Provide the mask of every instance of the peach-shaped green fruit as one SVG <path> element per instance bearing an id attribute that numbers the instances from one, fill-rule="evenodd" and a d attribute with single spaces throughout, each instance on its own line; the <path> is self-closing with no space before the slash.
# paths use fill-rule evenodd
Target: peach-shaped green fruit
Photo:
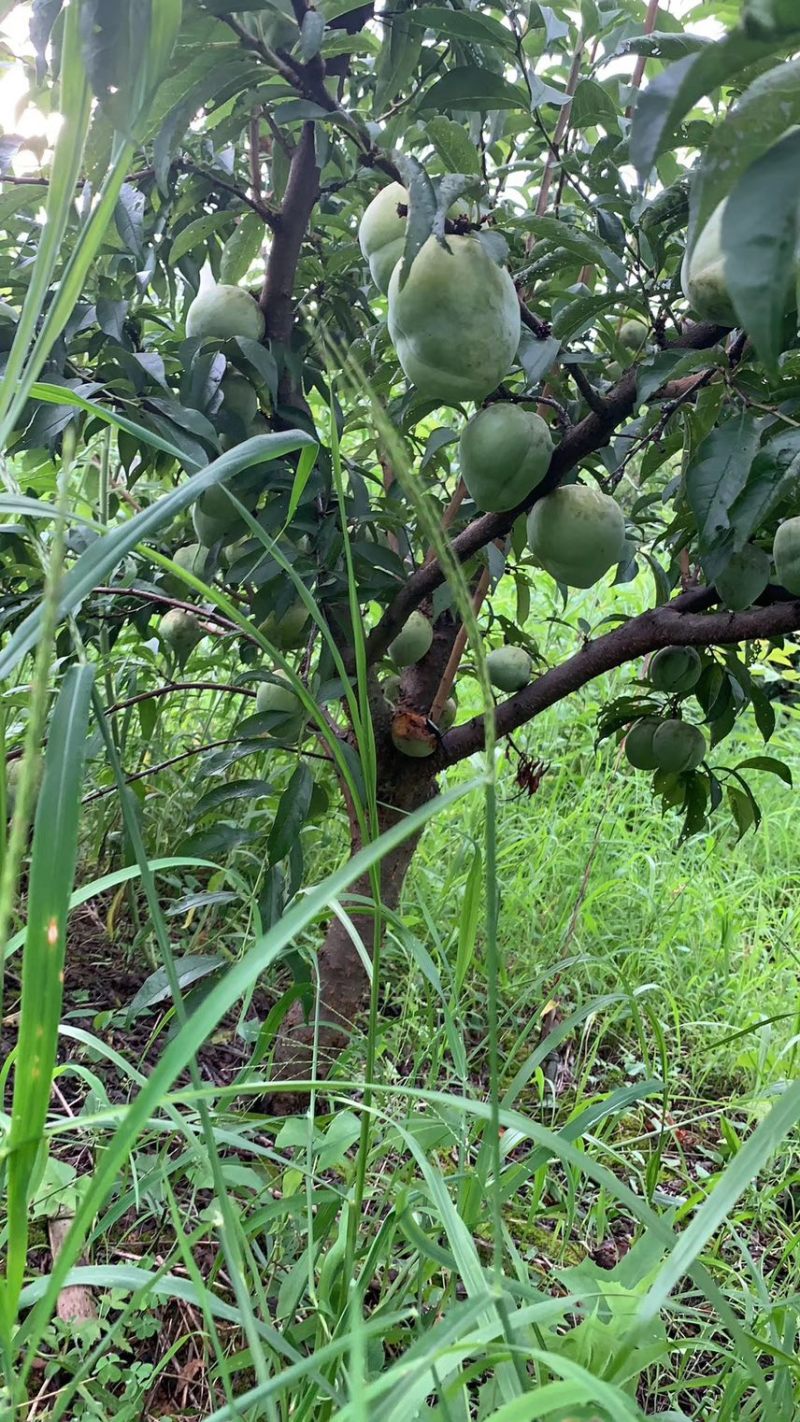
<path id="1" fill-rule="evenodd" d="M 183 609 L 171 608 L 161 618 L 158 625 L 158 631 L 161 638 L 170 648 L 178 660 L 184 661 L 204 635 L 199 622 L 195 615 Z"/>
<path id="2" fill-rule="evenodd" d="M 715 580 L 715 585 L 725 607 L 733 611 L 741 611 L 751 606 L 764 590 L 770 579 L 771 561 L 769 555 L 760 547 L 750 544 L 732 556 L 726 568 Z"/>
<path id="3" fill-rule="evenodd" d="M 232 285 L 219 284 L 199 293 L 190 305 L 186 318 L 186 334 L 190 337 L 211 337 L 222 340 L 240 336 L 259 341 L 263 338 L 265 327 L 265 317 L 257 303 L 246 290 Z"/>
<path id="4" fill-rule="evenodd" d="M 380 291 L 386 295 L 394 268 L 402 257 L 406 234 L 407 214 L 398 213 L 399 204 L 407 207 L 409 199 L 406 187 L 394 181 L 378 192 L 366 209 L 359 225 L 359 242 L 362 253 L 368 263 L 373 281 Z M 467 212 L 464 202 L 456 202 L 449 210 L 451 216 Z"/>
<path id="5" fill-rule="evenodd" d="M 237 510 L 229 504 L 227 514 L 222 512 L 224 496 L 219 497 L 219 491 L 206 491 L 218 493 L 218 497 L 214 502 L 214 507 L 217 512 L 209 512 L 204 503 L 205 495 L 194 504 L 192 511 L 192 521 L 198 542 L 205 548 L 210 548 L 222 540 L 230 543 L 235 530 L 239 529 L 243 522 Z"/>
<path id="6" fill-rule="evenodd" d="M 280 740 L 292 743 L 298 740 L 305 724 L 306 714 L 302 704 L 288 681 L 281 672 L 274 672 L 275 682 L 260 682 L 256 696 L 256 707 L 258 714 L 275 714 L 275 724 L 269 733 Z"/>
<path id="7" fill-rule="evenodd" d="M 541 482 L 549 467 L 553 446 L 549 425 L 539 415 L 508 402 L 497 402 L 478 412 L 466 425 L 460 437 L 459 449 L 461 473 L 468 491 L 479 509 L 489 512 L 503 512 L 513 509 Z"/>
<path id="8" fill-rule="evenodd" d="M 639 319 L 633 318 L 621 322 L 618 333 L 618 340 L 628 349 L 635 352 L 640 351 L 648 339 L 650 333 L 647 325 Z"/>
<path id="9" fill-rule="evenodd" d="M 443 734 L 453 727 L 457 714 L 457 702 L 456 698 L 451 696 L 444 704 L 438 723 L 439 730 Z"/>
<path id="10" fill-rule="evenodd" d="M 698 768 L 706 753 L 706 741 L 702 732 L 698 727 L 677 719 L 667 719 L 660 723 L 653 734 L 652 748 L 658 769 L 671 773 L 681 773 Z"/>
<path id="11" fill-rule="evenodd" d="M 246 378 L 235 372 L 227 372 L 221 381 L 220 390 L 225 411 L 239 419 L 244 426 L 250 426 L 255 420 L 258 413 L 258 399 L 254 388 Z"/>
<path id="12" fill-rule="evenodd" d="M 281 650 L 295 648 L 304 642 L 306 635 L 306 628 L 310 615 L 303 602 L 299 601 L 290 605 L 285 612 L 280 615 L 270 612 L 260 625 L 260 629 L 266 638 Z"/>
<path id="13" fill-rule="evenodd" d="M 408 192 L 402 184 L 393 182 L 379 192 L 368 205 L 360 222 L 358 235 L 361 251 L 368 263 L 373 281 L 383 295 L 387 293 L 391 276 L 395 266 L 402 256 L 406 230 L 406 216 L 398 213 L 398 204 L 408 204 Z"/>
<path id="14" fill-rule="evenodd" d="M 773 556 L 775 562 L 777 582 L 789 592 L 796 596 L 800 596 L 800 517 L 793 517 L 780 524 L 774 537 Z"/>
<path id="15" fill-rule="evenodd" d="M 658 764 L 653 747 L 654 733 L 662 723 L 658 718 L 642 718 L 633 725 L 625 737 L 624 747 L 626 756 L 631 766 L 641 770 L 652 771 L 658 768 Z"/>
<path id="16" fill-rule="evenodd" d="M 381 685 L 382 692 L 386 700 L 392 705 L 396 705 L 400 693 L 401 679 L 399 675 L 395 674 L 391 674 L 383 678 Z"/>
<path id="17" fill-rule="evenodd" d="M 722 227 L 725 205 L 724 200 L 714 211 L 708 220 L 692 250 L 685 255 L 681 273 L 683 292 L 692 308 L 701 318 L 727 326 L 736 326 L 737 319 L 729 294 L 725 272 L 725 256 L 722 246 Z"/>
<path id="18" fill-rule="evenodd" d="M 665 647 L 656 652 L 650 662 L 648 673 L 649 679 L 655 689 L 661 692 L 673 694 L 682 694 L 692 690 L 700 678 L 702 666 L 698 653 L 693 647 Z"/>
<path id="19" fill-rule="evenodd" d="M 421 660 L 430 649 L 433 638 L 433 629 L 430 620 L 417 610 L 413 612 L 389 647 L 389 655 L 396 666 L 401 668 L 409 666 Z"/>
<path id="20" fill-rule="evenodd" d="M 542 567 L 558 581 L 572 587 L 589 588 L 599 581 L 609 569 L 620 561 L 625 547 L 625 525 L 623 513 L 613 498 L 596 488 L 576 484 L 559 488 L 536 503 L 530 513 L 527 526 L 529 548 Z"/>
<path id="21" fill-rule="evenodd" d="M 182 569 L 189 572 L 198 577 L 202 577 L 208 553 L 206 548 L 197 543 L 192 543 L 177 549 L 172 555 L 173 561 Z M 186 586 L 181 583 L 181 587 Z"/>
<path id="22" fill-rule="evenodd" d="M 427 738 L 399 735 L 394 726 L 391 730 L 391 737 L 396 750 L 405 756 L 411 758 L 426 758 L 433 754 L 436 748 L 436 742 L 432 734 Z"/>
<path id="23" fill-rule="evenodd" d="M 489 651 L 486 660 L 489 679 L 493 686 L 505 692 L 512 693 L 522 689 L 530 682 L 532 665 L 530 655 L 521 647 L 509 645 Z"/>
<path id="24" fill-rule="evenodd" d="M 497 387 L 509 369 L 518 346 L 520 328 L 519 305 L 515 287 L 507 270 L 496 263 L 476 237 L 448 236 L 446 248 L 432 235 L 417 254 L 404 285 L 400 284 L 402 264 L 396 265 L 389 286 L 388 328 L 403 371 L 425 397 L 452 404 L 472 399 L 481 400 Z"/>

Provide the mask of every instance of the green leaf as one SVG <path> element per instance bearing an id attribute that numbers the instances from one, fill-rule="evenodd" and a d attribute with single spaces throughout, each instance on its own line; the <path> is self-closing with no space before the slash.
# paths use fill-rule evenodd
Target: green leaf
<path id="1" fill-rule="evenodd" d="M 267 844 L 269 864 L 274 864 L 284 858 L 291 850 L 307 818 L 314 786 L 313 776 L 306 765 L 300 764 L 293 773 L 279 803 Z"/>
<path id="2" fill-rule="evenodd" d="M 800 430 L 788 430 L 765 443 L 758 451 L 749 472 L 744 490 L 734 502 L 729 512 L 730 523 L 735 532 L 735 549 L 741 549 L 754 533 L 761 528 L 784 497 L 793 492 L 800 467 Z"/>
<path id="3" fill-rule="evenodd" d="M 319 53 L 320 48 L 325 31 L 325 16 L 319 11 L 310 6 L 304 14 L 300 33 L 300 53 L 303 63 L 307 63 Z"/>
<path id="4" fill-rule="evenodd" d="M 459 919 L 458 941 L 454 979 L 456 995 L 460 993 L 474 956 L 480 914 L 483 865 L 480 849 L 476 847 L 467 877 Z"/>
<path id="5" fill-rule="evenodd" d="M 530 106 L 527 94 L 519 87 L 511 84 L 501 76 L 478 66 L 465 65 L 453 68 L 437 81 L 422 96 L 418 102 L 418 109 L 454 109 L 485 112 L 506 109 L 519 109 L 527 112 Z"/>
<path id="6" fill-rule="evenodd" d="M 170 262 L 177 264 L 184 255 L 207 241 L 208 237 L 220 230 L 230 227 L 232 218 L 229 212 L 225 212 L 206 214 L 190 222 L 174 237 L 170 249 Z"/>
<path id="7" fill-rule="evenodd" d="M 748 169 L 726 202 L 722 226 L 722 241 L 725 254 L 725 279 L 740 323 L 751 338 L 760 358 L 774 371 L 782 349 L 785 317 L 794 303 L 795 255 L 798 242 L 797 174 L 800 157 L 800 132 L 795 130 L 767 152 Z"/>
<path id="8" fill-rule="evenodd" d="M 659 156 L 670 148 L 676 138 L 679 124 L 698 101 L 750 65 L 779 48 L 779 42 L 752 40 L 735 30 L 718 42 L 708 46 L 670 66 L 655 78 L 639 96 L 631 125 L 630 158 L 644 183 Z"/>
<path id="9" fill-rule="evenodd" d="M 43 779 L 37 803 L 27 900 L 27 929 L 23 961 L 21 1005 L 11 1122 L 6 1146 L 8 1154 L 8 1210 L 9 1226 L 7 1284 L 14 1304 L 25 1273 L 27 1236 L 27 1197 L 47 1115 L 56 1056 L 61 1007 L 67 917 L 77 857 L 77 842 L 93 672 L 89 665 L 69 669 L 57 700 L 50 727 Z"/>
<path id="10" fill-rule="evenodd" d="M 639 402 L 646 403 L 668 381 L 680 378 L 697 370 L 719 364 L 724 358 L 719 351 L 692 351 L 668 350 L 657 353 L 640 364 L 637 369 L 637 391 Z"/>
<path id="11" fill-rule="evenodd" d="M 520 343 L 515 358 L 523 368 L 529 385 L 533 386 L 539 383 L 554 363 L 561 348 L 561 342 L 553 336 L 541 339 L 526 327 L 522 326 L 520 336 Z"/>
<path id="12" fill-rule="evenodd" d="M 701 552 L 707 555 L 730 529 L 729 510 L 735 499 L 743 491 L 758 445 L 758 429 L 752 416 L 744 415 L 714 430 L 703 440 L 687 470 L 685 478 L 687 498 L 696 521 Z"/>
<path id="13" fill-rule="evenodd" d="M 462 125 L 443 115 L 436 115 L 426 124 L 428 135 L 449 172 L 480 176 L 481 172 L 480 153 Z"/>
<path id="14" fill-rule="evenodd" d="M 800 59 L 782 64 L 757 77 L 721 122 L 714 126 L 703 149 L 700 163 L 693 177 L 691 193 L 690 247 L 718 205 L 752 164 L 759 158 L 795 124 L 800 123 Z"/>
<path id="15" fill-rule="evenodd" d="M 412 25 L 420 25 L 441 35 L 477 44 L 486 44 L 516 54 L 516 45 L 513 33 L 497 20 L 485 14 L 475 11 L 449 9 L 435 5 L 422 5 L 412 10 L 409 17 Z"/>
<path id="16" fill-rule="evenodd" d="M 754 769 L 775 775 L 790 787 L 793 783 L 792 772 L 786 764 L 775 757 L 759 755 L 750 757 L 738 763 L 736 767 L 738 772 L 744 769 Z"/>
<path id="17" fill-rule="evenodd" d="M 226 242 L 221 255 L 220 274 L 220 282 L 224 284 L 238 285 L 244 279 L 250 268 L 258 257 L 265 239 L 265 226 L 261 217 L 255 212 L 247 212 L 242 217 Z"/>
<path id="18" fill-rule="evenodd" d="M 598 238 L 582 232 L 554 218 L 531 214 L 521 219 L 520 225 L 530 229 L 558 247 L 562 247 L 578 256 L 586 264 L 601 265 L 623 285 L 628 279 L 625 264 L 612 249 Z"/>
<path id="19" fill-rule="evenodd" d="M 408 214 L 406 224 L 406 231 L 400 275 L 400 286 L 404 285 L 408 278 L 415 257 L 432 233 L 437 210 L 437 199 L 436 192 L 425 170 L 415 157 L 399 155 L 396 160 L 408 193 Z"/>
<path id="20" fill-rule="evenodd" d="M 395 12 L 383 22 L 388 35 L 388 43 L 383 43 L 376 68 L 375 111 L 380 112 L 388 106 L 399 92 L 410 80 L 416 68 L 422 48 L 423 32 L 411 24 L 410 15 Z"/>
<path id="21" fill-rule="evenodd" d="M 77 561 L 62 582 L 59 598 L 59 619 L 72 612 L 141 540 L 149 538 L 192 504 L 206 490 L 226 481 L 241 470 L 274 459 L 315 442 L 304 431 L 290 430 L 285 432 L 253 437 L 222 455 L 201 471 L 120 526 L 95 541 Z M 25 654 L 37 644 L 41 632 L 42 610 L 40 606 L 20 624 L 0 654 L 0 679 L 9 675 Z"/>

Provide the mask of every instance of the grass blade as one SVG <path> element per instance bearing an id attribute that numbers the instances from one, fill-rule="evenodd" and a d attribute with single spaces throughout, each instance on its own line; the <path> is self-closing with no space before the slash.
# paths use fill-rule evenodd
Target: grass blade
<path id="1" fill-rule="evenodd" d="M 16 1057 L 11 1127 L 8 1140 L 8 1206 L 9 1230 L 6 1305 L 8 1317 L 14 1315 L 24 1276 L 27 1247 L 27 1213 L 28 1193 L 47 1117 L 61 1010 L 67 917 L 76 863 L 80 794 L 86 750 L 88 717 L 93 676 L 92 668 L 86 666 L 72 668 L 66 675 L 52 719 L 43 780 L 36 813 L 28 897 L 28 922 L 23 962 L 21 1013 Z"/>

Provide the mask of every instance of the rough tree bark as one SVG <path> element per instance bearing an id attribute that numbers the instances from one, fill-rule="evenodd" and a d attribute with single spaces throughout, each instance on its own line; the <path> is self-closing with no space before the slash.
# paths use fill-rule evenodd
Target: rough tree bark
<path id="1" fill-rule="evenodd" d="M 332 918 L 317 958 L 319 1025 L 317 1032 L 313 1011 L 307 1021 L 303 1002 L 294 1002 L 277 1036 L 272 1075 L 275 1081 L 308 1080 L 312 1075 L 315 1034 L 317 1038 L 318 1075 L 323 1077 L 344 1048 L 369 997 L 369 979 L 360 954 L 348 930 L 338 917 Z M 382 834 L 435 795 L 435 779 L 424 763 L 410 762 L 411 770 L 402 765 L 398 776 L 384 779 L 378 788 L 379 804 L 378 830 Z M 397 909 L 404 882 L 420 837 L 417 833 L 384 858 L 380 865 L 380 894 L 383 907 L 391 911 Z M 358 903 L 346 910 L 368 958 L 372 958 L 376 921 L 374 909 Z M 269 1103 L 275 1114 L 290 1114 L 302 1108 L 306 1093 L 277 1090 Z M 357 898 L 372 901 L 372 884 L 367 874 L 354 881 L 350 893 Z M 358 833 L 353 834 L 350 851 L 355 855 L 362 846 Z"/>
<path id="2" fill-rule="evenodd" d="M 713 589 L 695 589 L 592 642 L 497 708 L 497 733 L 504 736 L 600 674 L 661 646 L 685 644 L 708 646 L 783 634 L 800 628 L 800 602 L 771 587 L 763 600 L 769 604 L 739 615 L 710 611 L 717 599 Z M 299 256 L 320 186 L 313 123 L 308 122 L 293 153 L 281 211 L 267 215 L 273 240 L 261 295 L 270 340 L 277 348 L 290 349 L 295 318 L 294 291 Z M 555 450 L 547 476 L 525 502 L 507 513 L 479 516 L 452 541 L 453 552 L 462 563 L 508 533 L 517 517 L 562 482 L 566 475 L 603 447 L 637 408 L 636 370 L 633 366 L 602 398 L 584 389 L 589 412 L 564 438 Z M 374 670 L 370 673 L 378 765 L 379 834 L 436 795 L 436 772 L 481 748 L 485 737 L 480 717 L 451 731 L 431 759 L 414 761 L 397 753 L 390 737 L 391 710 L 382 699 Z M 345 1045 L 368 996 L 369 978 L 350 933 L 337 917 L 331 920 L 317 960 L 321 1025 L 317 1041 L 321 1076 Z M 403 674 L 398 713 L 428 716 L 458 633 L 458 623 L 448 613 L 436 620 L 433 646 L 426 659 Z M 367 640 L 367 661 L 373 669 L 411 612 L 422 605 L 430 616 L 430 596 L 445 578 L 438 561 L 430 560 L 412 572 Z M 268 50 L 230 14 L 223 19 L 247 48 L 259 53 L 298 93 L 341 115 L 340 102 L 326 88 L 324 63 L 318 55 L 307 64 Z M 314 1030 L 298 1001 L 287 1015 L 276 1042 L 275 1076 L 278 1081 L 306 1080 L 311 1076 Z M 379 869 L 382 906 L 395 910 L 419 839 L 416 835 L 384 859 Z M 354 883 L 352 893 L 363 901 L 350 906 L 349 915 L 368 958 L 372 953 L 376 922 L 370 879 L 366 875 Z M 397 179 L 400 175 L 390 158 L 374 149 L 370 135 L 354 115 L 344 115 L 360 161 Z M 726 331 L 708 323 L 684 326 L 673 345 L 698 350 L 716 345 Z M 281 376 L 279 423 L 306 404 L 287 364 Z M 272 1095 L 271 1107 L 280 1114 L 303 1106 L 304 1097 L 289 1091 Z M 664 403 L 687 398 L 681 385 L 663 387 L 659 397 Z M 349 671 L 354 669 L 352 641 L 341 649 Z M 299 22 L 311 0 L 293 0 Z M 535 329 L 540 323 L 522 305 L 522 319 Z M 362 848 L 358 833 L 353 833 L 352 852 Z M 354 29 L 371 11 L 364 5 Z M 714 378 L 713 368 L 702 379 Z"/>

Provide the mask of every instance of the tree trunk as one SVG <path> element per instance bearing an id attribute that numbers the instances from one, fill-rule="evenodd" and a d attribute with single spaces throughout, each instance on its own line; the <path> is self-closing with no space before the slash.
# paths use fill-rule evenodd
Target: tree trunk
<path id="1" fill-rule="evenodd" d="M 317 1074 L 323 1078 L 348 1041 L 354 1027 L 369 998 L 369 980 L 361 957 L 345 925 L 336 917 L 330 922 L 318 958 L 319 1026 L 317 1040 Z M 396 774 L 378 787 L 379 831 L 383 833 L 436 794 L 435 780 L 423 762 L 407 762 L 391 751 Z M 303 1080 L 312 1077 L 315 1014 L 312 1010 L 307 1021 L 303 1003 L 298 1001 L 291 1007 L 277 1036 L 272 1076 L 278 1081 Z M 420 837 L 419 832 L 383 858 L 379 867 L 382 905 L 388 910 L 397 909 L 403 884 Z M 375 910 L 359 904 L 347 912 L 369 959 L 374 949 Z M 270 1111 L 278 1115 L 292 1114 L 304 1108 L 306 1093 L 277 1092 L 270 1098 Z M 372 901 L 372 888 L 368 874 L 355 880 L 349 893 Z M 354 833 L 352 843 L 353 855 L 361 848 L 359 836 Z"/>

